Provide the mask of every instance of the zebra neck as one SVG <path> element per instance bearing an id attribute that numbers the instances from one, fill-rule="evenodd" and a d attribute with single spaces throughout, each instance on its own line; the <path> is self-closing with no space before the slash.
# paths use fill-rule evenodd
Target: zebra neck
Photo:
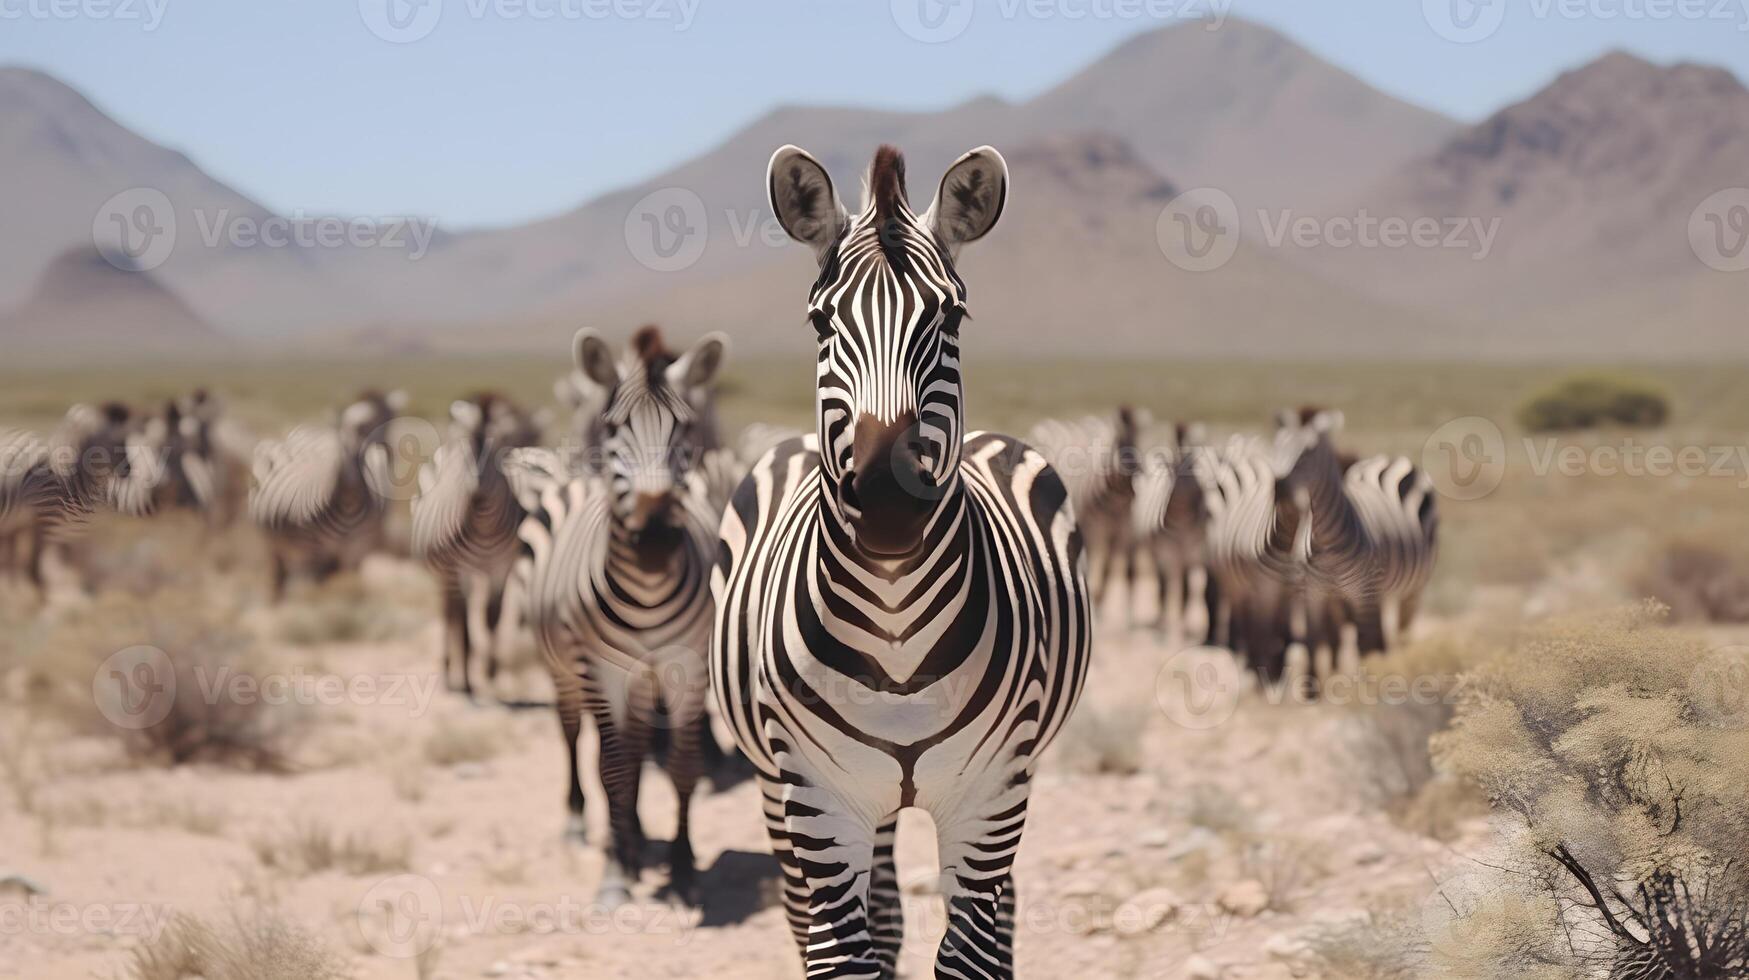
<path id="1" fill-rule="evenodd" d="M 1307 487 L 1310 504 L 1310 540 L 1311 560 L 1314 568 L 1345 567 L 1365 552 L 1365 534 L 1358 514 L 1344 488 L 1341 465 L 1332 452 L 1320 453 L 1316 474 Z"/>
<path id="2" fill-rule="evenodd" d="M 811 546 L 808 626 L 821 631 L 833 642 L 819 646 L 821 661 L 843 673 L 868 677 L 891 690 L 915 683 L 926 684 L 948 670 L 968 651 L 961 625 L 983 626 L 983 614 L 974 608 L 984 594 L 969 497 L 957 473 L 949 483 L 920 546 L 912 555 L 894 559 L 871 557 L 858 548 L 823 481 L 816 531 Z"/>
<path id="3" fill-rule="evenodd" d="M 647 548 L 633 542 L 630 532 L 608 515 L 609 530 L 603 551 L 595 563 L 594 590 L 605 605 L 649 609 L 660 607 L 691 595 L 696 587 L 698 550 L 690 529 L 676 532 L 682 536 L 670 553 L 652 560 Z"/>

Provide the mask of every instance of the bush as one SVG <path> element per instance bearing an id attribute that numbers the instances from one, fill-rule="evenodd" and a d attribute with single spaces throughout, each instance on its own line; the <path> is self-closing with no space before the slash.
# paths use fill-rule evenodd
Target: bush
<path id="1" fill-rule="evenodd" d="M 1519 879 L 1532 885 L 1506 918 L 1519 923 L 1517 934 L 1471 927 L 1467 934 L 1485 942 L 1462 944 L 1463 970 L 1453 975 L 1530 975 L 1563 958 L 1582 975 L 1687 978 L 1744 976 L 1749 969 L 1749 862 L 1743 861 L 1743 841 L 1749 837 L 1749 808 L 1744 805 L 1749 778 L 1749 654 L 1709 650 L 1704 642 L 1662 626 L 1660 608 L 1650 606 L 1612 618 L 1542 627 L 1475 672 L 1452 729 L 1434 740 L 1440 764 L 1482 787 L 1496 811 L 1516 825 L 1508 856 Z M 1500 919 L 1499 901 L 1480 911 Z"/>
<path id="2" fill-rule="evenodd" d="M 342 980 L 351 975 L 343 958 L 316 935 L 271 908 L 251 908 L 234 912 L 229 922 L 212 923 L 192 915 L 179 915 L 159 937 L 132 949 L 125 967 L 125 980 L 185 980 L 192 977 L 207 980 Z"/>
<path id="3" fill-rule="evenodd" d="M 1569 379 L 1534 397 L 1519 410 L 1518 419 L 1521 426 L 1532 432 L 1567 431 L 1613 425 L 1638 428 L 1654 428 L 1663 424 L 1669 416 L 1668 401 L 1662 393 L 1652 387 L 1632 380 L 1605 376 L 1584 376 Z"/>
<path id="4" fill-rule="evenodd" d="M 1749 623 L 1749 560 L 1700 542 L 1677 542 L 1670 545 L 1636 581 L 1636 592 L 1669 605 L 1673 619 L 1683 622 Z"/>

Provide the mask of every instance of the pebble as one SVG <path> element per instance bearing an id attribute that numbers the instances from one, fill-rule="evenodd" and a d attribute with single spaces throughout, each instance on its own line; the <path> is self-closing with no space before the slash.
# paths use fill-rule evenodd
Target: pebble
<path id="1" fill-rule="evenodd" d="M 1221 893 L 1216 902 L 1224 910 L 1236 915 L 1247 918 L 1259 915 L 1269 907 L 1269 897 L 1267 891 L 1261 883 L 1251 878 L 1233 884 Z"/>
<path id="2" fill-rule="evenodd" d="M 1205 957 L 1195 954 L 1184 963 L 1183 977 L 1187 980 L 1220 980 L 1222 972 L 1219 966 Z"/>

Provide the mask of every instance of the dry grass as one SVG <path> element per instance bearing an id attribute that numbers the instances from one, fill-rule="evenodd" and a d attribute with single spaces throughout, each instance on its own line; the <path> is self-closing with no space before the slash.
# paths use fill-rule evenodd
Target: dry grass
<path id="1" fill-rule="evenodd" d="M 132 948 L 122 980 L 338 980 L 352 976 L 344 959 L 315 935 L 273 908 L 255 907 L 234 911 L 229 921 L 216 923 L 183 914 L 153 941 Z"/>
<path id="2" fill-rule="evenodd" d="M 454 715 L 438 719 L 438 725 L 424 743 L 423 751 L 426 761 L 440 767 L 483 762 L 497 755 L 507 741 L 502 718 Z"/>
<path id="3" fill-rule="evenodd" d="M 1333 980 L 1413 980 L 1425 976 L 1426 945 L 1418 917 L 1408 908 L 1391 907 L 1380 910 L 1369 910 L 1363 917 L 1322 927 L 1305 936 L 1308 960 L 1320 976 Z"/>
<path id="4" fill-rule="evenodd" d="M 1328 868 L 1321 849 L 1313 842 L 1293 837 L 1270 837 L 1254 836 L 1242 845 L 1239 863 L 1242 876 L 1261 883 L 1268 898 L 1268 909 L 1279 912 L 1292 912 L 1300 900 L 1307 896 L 1318 882 L 1328 876 Z"/>
<path id="5" fill-rule="evenodd" d="M 411 865 L 411 840 L 405 837 L 377 838 L 358 833 L 344 834 L 314 819 L 294 822 L 288 829 L 274 835 L 258 837 L 253 841 L 253 848 L 263 867 L 296 875 L 308 875 L 334 870 L 360 875 L 407 871 Z"/>

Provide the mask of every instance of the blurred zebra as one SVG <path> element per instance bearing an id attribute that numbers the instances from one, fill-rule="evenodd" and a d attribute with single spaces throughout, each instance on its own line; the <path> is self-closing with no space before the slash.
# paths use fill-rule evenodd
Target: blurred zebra
<path id="1" fill-rule="evenodd" d="M 1132 624 L 1138 545 L 1132 514 L 1135 490 L 1134 478 L 1140 467 L 1139 440 L 1143 421 L 1135 409 L 1122 405 L 1112 417 L 1088 417 L 1077 422 L 1047 420 L 1032 428 L 1027 440 L 1051 465 L 1068 487 L 1073 511 L 1084 540 L 1089 563 L 1087 572 L 1096 611 L 1101 608 L 1114 575 L 1120 566 L 1124 578 L 1123 607 Z"/>
<path id="2" fill-rule="evenodd" d="M 554 383 L 555 398 L 571 412 L 573 420 L 572 434 L 580 450 L 586 452 L 602 443 L 602 412 L 611 393 L 579 368 L 575 367 Z M 687 394 L 694 417 L 688 431 L 690 444 L 700 454 L 723 448 L 719 423 L 716 386 L 712 386 Z M 633 333 L 631 348 L 637 350 L 649 345 L 661 346 L 661 330 L 653 324 L 646 324 Z M 715 335 L 726 345 L 727 337 Z"/>
<path id="3" fill-rule="evenodd" d="M 1187 633 L 1193 588 L 1200 589 L 1199 599 L 1205 610 L 1204 640 L 1214 627 L 1218 589 L 1208 572 L 1206 558 L 1209 515 L 1207 501 L 1214 463 L 1201 423 L 1174 423 L 1171 445 L 1146 453 L 1136 474 L 1132 512 L 1134 533 L 1139 546 L 1153 559 L 1158 593 L 1158 629 L 1164 633 L 1175 624 L 1180 637 Z"/>
<path id="4" fill-rule="evenodd" d="M 573 355 L 579 371 L 608 393 L 599 423 L 598 467 L 563 481 L 549 479 L 519 532 L 523 545 L 516 575 L 527 582 L 528 619 L 555 685 L 557 710 L 568 755 L 570 834 L 582 838 L 584 798 L 576 762 L 583 709 L 592 715 L 600 738 L 600 777 L 607 796 L 611 833 L 600 899 L 613 905 L 627 900 L 640 868 L 643 835 L 637 812 L 640 769 L 658 726 L 666 725 L 668 748 L 666 766 L 679 798 L 677 830 L 670 849 L 670 886 L 680 896 L 691 896 L 695 874 L 688 826 L 691 795 L 700 775 L 707 675 L 706 651 L 713 609 L 707 578 L 716 553 L 717 518 L 697 463 L 696 410 L 725 356 L 722 336 L 707 336 L 678 357 L 667 349 L 659 333 L 641 330 L 630 351 L 617 361 L 601 336 L 585 328 L 574 338 Z"/>
<path id="5" fill-rule="evenodd" d="M 1304 608 L 1296 608 L 1303 577 L 1308 525 L 1289 499 L 1278 494 L 1269 446 L 1256 436 L 1235 435 L 1216 453 L 1207 454 L 1208 478 L 1204 485 L 1204 500 L 1208 515 L 1206 553 L 1209 572 L 1216 591 L 1209 631 L 1209 643 L 1231 648 L 1263 680 L 1274 683 L 1284 675 L 1289 646 L 1304 640 Z"/>
<path id="6" fill-rule="evenodd" d="M 1313 588 L 1333 594 L 1355 623 L 1360 653 L 1382 652 L 1397 645 L 1411 622 L 1436 559 L 1438 517 L 1431 481 L 1403 457 L 1377 456 L 1355 461 L 1338 452 L 1332 440 L 1343 424 L 1342 413 L 1309 407 L 1279 414 L 1272 456 L 1273 472 L 1306 518 L 1304 567 Z"/>
<path id="7" fill-rule="evenodd" d="M 116 485 L 131 478 L 129 444 L 136 422 L 129 407 L 111 401 L 96 407 L 82 403 L 72 406 L 48 440 L 20 430 L 0 430 L 0 562 L 21 572 L 40 598 L 47 597 L 42 568 L 47 551 L 83 531 L 95 511 L 126 502 L 126 495 L 118 495 Z"/>
<path id="8" fill-rule="evenodd" d="M 249 515 L 267 536 L 272 564 L 271 598 L 281 600 L 292 568 L 302 567 L 319 580 L 337 571 L 355 569 L 367 554 L 384 546 L 386 537 L 387 497 L 393 490 L 389 442 L 391 421 L 406 407 L 405 393 L 367 390 L 341 411 L 334 426 L 298 426 L 282 440 L 263 442 L 257 447 L 253 467 L 253 485 L 248 500 Z"/>
<path id="9" fill-rule="evenodd" d="M 254 441 L 247 431 L 224 414 L 217 400 L 202 388 L 166 402 L 160 413 L 144 418 L 129 441 L 130 478 L 117 484 L 118 510 L 142 516 L 183 508 L 201 514 L 210 528 L 227 528 L 242 510 L 248 489 L 249 461 Z"/>
<path id="10" fill-rule="evenodd" d="M 451 404 L 449 436 L 418 472 L 418 491 L 411 506 L 411 544 L 414 557 L 426 563 L 438 578 L 444 616 L 441 663 L 447 687 L 472 695 L 472 641 L 468 626 L 467 579 L 479 580 L 485 590 L 486 676 L 488 686 L 495 680 L 498 666 L 497 639 L 506 585 L 519 549 L 517 530 L 527 513 L 504 466 L 508 452 L 538 443 L 541 429 L 534 417 L 500 395 L 486 391 Z"/>

